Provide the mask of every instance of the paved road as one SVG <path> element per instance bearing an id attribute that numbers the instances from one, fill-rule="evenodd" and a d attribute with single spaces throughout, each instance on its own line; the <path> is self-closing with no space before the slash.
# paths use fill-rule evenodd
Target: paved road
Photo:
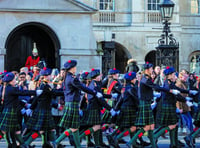
<path id="1" fill-rule="evenodd" d="M 160 138 L 158 144 L 159 148 L 169 148 L 169 139 L 166 139 Z M 37 147 L 34 148 L 41 148 L 42 144 L 41 139 L 39 138 L 31 144 L 33 144 Z M 68 138 L 67 138 L 61 143 L 66 145 L 66 148 L 72 148 L 72 147 L 69 143 Z M 6 142 L 4 139 L 0 141 L 0 148 L 6 148 L 7 146 Z M 197 145 L 196 143 L 196 148 L 200 148 L 200 138 L 197 138 L 196 141 Z M 82 148 L 86 148 L 86 143 L 84 140 L 81 145 L 82 145 Z M 179 140 L 182 140 L 180 141 L 184 142 L 183 137 L 184 136 L 179 136 Z M 104 136 L 104 141 L 107 145 L 108 144 L 105 135 Z M 126 148 L 126 145 L 120 145 L 121 148 Z M 125 140 L 127 141 L 129 140 L 129 136 L 125 137 Z M 144 138 L 145 140 L 149 140 L 148 139 L 145 135 Z M 187 148 L 187 146 L 184 147 Z M 147 148 L 149 148 L 148 146 Z"/>

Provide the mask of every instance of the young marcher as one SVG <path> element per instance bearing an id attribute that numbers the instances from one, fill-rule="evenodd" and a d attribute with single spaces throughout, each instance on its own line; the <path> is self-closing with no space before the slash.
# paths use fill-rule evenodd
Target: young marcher
<path id="1" fill-rule="evenodd" d="M 18 98 L 20 96 L 28 96 L 37 95 L 39 96 L 42 92 L 41 90 L 33 91 L 23 90 L 19 90 L 19 88 L 14 86 L 16 86 L 15 74 L 14 76 L 14 74 L 10 72 L 5 75 L 3 79 L 4 85 L 1 95 L 2 96 L 1 101 L 4 105 L 4 107 L 1 115 L 0 116 L 0 121 L 1 121 L 0 125 L 0 129 L 4 134 L 7 133 L 14 133 L 15 137 L 20 144 L 21 147 L 27 147 L 21 135 L 21 127 L 18 120 L 17 113 L 18 112 L 17 107 L 18 106 L 20 102 Z M 26 105 L 25 103 L 24 106 Z"/>
<path id="2" fill-rule="evenodd" d="M 44 91 L 43 95 L 40 96 L 40 98 L 37 98 L 36 103 L 37 103 L 36 107 L 33 112 L 27 123 L 27 128 L 32 130 L 33 132 L 31 136 L 25 141 L 26 145 L 30 145 L 31 142 L 41 135 L 43 143 L 43 147 L 48 144 L 47 139 L 48 141 L 47 134 L 49 138 L 53 147 L 57 147 L 55 145 L 56 136 L 55 138 L 55 125 L 54 120 L 52 116 L 51 111 L 52 95 L 64 95 L 63 92 L 63 91 L 58 92 L 52 91 L 52 89 L 48 83 L 50 82 L 50 79 L 51 69 L 45 67 L 41 70 L 40 74 L 42 78 L 43 77 L 39 87 L 39 89 L 45 90 Z"/>
<path id="3" fill-rule="evenodd" d="M 80 94 L 80 90 L 84 91 L 89 94 L 91 94 L 100 98 L 102 97 L 102 94 L 94 90 L 92 90 L 84 86 L 75 75 L 77 62 L 76 60 L 68 60 L 64 65 L 65 68 L 67 72 L 66 71 L 66 75 L 64 83 L 64 87 L 65 105 L 64 114 L 60 122 L 59 126 L 62 127 L 66 128 L 66 129 L 56 140 L 56 144 L 59 144 L 66 136 L 73 135 L 74 143 L 75 141 L 75 146 L 78 148 L 80 148 L 79 127 L 80 127 L 79 105 L 81 97 Z"/>
<path id="4" fill-rule="evenodd" d="M 114 147 L 119 148 L 118 142 L 121 138 L 130 134 L 131 139 L 133 135 L 133 134 L 136 130 L 135 122 L 139 103 L 138 94 L 138 88 L 136 85 L 136 81 L 137 81 L 135 72 L 128 72 L 130 73 L 126 73 L 124 77 L 125 81 L 125 90 L 123 94 L 115 107 L 115 110 L 120 110 L 120 113 L 118 117 L 118 122 L 120 129 L 124 129 L 120 134 L 116 136 L 114 140 L 115 142 Z"/>

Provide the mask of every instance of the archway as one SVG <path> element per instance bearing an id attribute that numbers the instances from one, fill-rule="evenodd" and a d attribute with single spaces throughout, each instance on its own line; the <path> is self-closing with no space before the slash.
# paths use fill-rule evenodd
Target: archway
<path id="1" fill-rule="evenodd" d="M 127 71 L 125 71 L 127 64 L 128 59 L 132 58 L 128 50 L 122 45 L 118 43 L 115 43 L 115 47 L 116 51 L 115 56 L 115 67 L 119 70 L 120 70 L 121 73 L 125 73 Z"/>
<path id="2" fill-rule="evenodd" d="M 36 43 L 40 58 L 46 61 L 48 67 L 50 68 L 54 68 L 55 67 L 59 68 L 60 64 L 59 58 L 59 54 L 58 50 L 60 49 L 60 44 L 58 39 L 56 35 L 51 28 L 43 24 L 34 22 L 29 22 L 31 23 L 26 23 L 19 26 L 14 29 L 9 35 L 7 39 L 5 47 L 7 50 L 6 49 L 5 65 L 5 69 L 9 71 L 14 70 L 18 71 L 21 67 L 24 67 L 27 57 L 32 54 L 33 45 L 34 41 Z"/>
<path id="3" fill-rule="evenodd" d="M 152 63 L 155 67 L 156 65 L 156 52 L 157 51 L 153 50 L 149 52 L 148 52 L 145 57 L 145 62 L 147 62 Z"/>
<path id="4" fill-rule="evenodd" d="M 108 74 L 108 70 L 115 67 L 116 69 L 120 70 L 120 73 L 124 73 L 125 72 L 125 68 L 127 64 L 128 59 L 132 58 L 128 50 L 122 45 L 116 42 L 101 42 L 102 46 L 103 52 L 104 53 L 102 57 L 102 72 L 105 76 L 106 75 Z"/>

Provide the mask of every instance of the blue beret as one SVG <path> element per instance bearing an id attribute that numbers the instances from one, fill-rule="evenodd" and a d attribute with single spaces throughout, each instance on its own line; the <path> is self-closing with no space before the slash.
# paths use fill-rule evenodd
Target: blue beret
<path id="1" fill-rule="evenodd" d="M 133 80 L 135 77 L 136 79 L 136 73 L 134 72 L 128 72 L 130 73 L 126 73 L 124 76 L 124 79 L 132 81 L 130 80 Z"/>
<path id="2" fill-rule="evenodd" d="M 47 76 L 51 74 L 51 69 L 49 68 L 44 67 L 40 72 L 40 75 L 43 76 Z"/>
<path id="3" fill-rule="evenodd" d="M 167 75 L 171 74 L 175 72 L 175 69 L 172 67 L 167 66 L 165 70 L 164 69 L 164 74 Z"/>
<path id="4" fill-rule="evenodd" d="M 110 75 L 116 74 L 121 72 L 115 68 L 112 69 L 110 69 L 108 73 Z"/>
<path id="5" fill-rule="evenodd" d="M 3 78 L 3 82 L 8 82 L 12 81 L 15 77 L 15 76 L 12 72 L 8 72 Z"/>
<path id="6" fill-rule="evenodd" d="M 152 64 L 148 62 L 146 62 L 143 66 L 144 69 L 148 69 L 154 66 L 152 65 L 154 64 Z"/>
<path id="7" fill-rule="evenodd" d="M 90 78 L 94 78 L 98 76 L 99 74 L 100 76 L 100 70 L 98 69 L 92 69 L 90 73 L 89 72 L 89 76 Z"/>
<path id="8" fill-rule="evenodd" d="M 88 78 L 89 72 L 85 72 L 81 74 L 80 79 L 85 80 L 89 79 Z"/>
<path id="9" fill-rule="evenodd" d="M 70 60 L 66 62 L 65 61 L 64 67 L 67 71 L 68 70 L 76 66 L 77 65 L 77 61 L 75 60 Z"/>

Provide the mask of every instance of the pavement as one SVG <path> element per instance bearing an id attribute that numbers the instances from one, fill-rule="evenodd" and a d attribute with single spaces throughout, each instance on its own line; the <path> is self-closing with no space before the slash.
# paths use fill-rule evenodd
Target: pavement
<path id="1" fill-rule="evenodd" d="M 159 138 L 158 143 L 158 147 L 161 148 L 169 148 L 170 140 L 169 141 L 169 137 L 170 136 L 166 135 L 167 139 L 165 139 L 161 137 Z M 40 148 L 42 147 L 42 143 L 41 138 L 39 138 L 35 140 L 32 144 L 33 145 L 35 145 L 35 148 Z M 65 140 L 63 140 L 61 144 L 67 145 L 66 146 L 66 148 L 72 148 L 72 147 L 69 143 L 69 141 L 67 137 Z M 0 148 L 7 148 L 7 145 L 5 139 L 2 139 L 0 142 Z M 200 138 L 197 138 L 196 141 L 196 148 L 200 148 Z M 81 146 L 82 148 L 86 148 L 86 142 L 84 139 L 81 144 Z M 104 134 L 103 139 L 106 144 L 108 144 L 106 136 Z M 184 136 L 179 136 L 179 140 L 183 142 L 184 144 L 184 139 L 183 141 Z M 124 144 L 120 144 L 120 148 L 126 148 L 128 147 Z M 146 137 L 148 136 L 143 136 L 143 139 L 147 141 L 148 141 L 150 140 Z M 129 137 L 130 136 L 125 137 L 124 140 L 126 140 L 128 142 L 130 138 Z M 187 146 L 186 146 L 182 148 L 187 148 Z M 145 148 L 149 148 L 151 147 L 147 147 Z"/>

